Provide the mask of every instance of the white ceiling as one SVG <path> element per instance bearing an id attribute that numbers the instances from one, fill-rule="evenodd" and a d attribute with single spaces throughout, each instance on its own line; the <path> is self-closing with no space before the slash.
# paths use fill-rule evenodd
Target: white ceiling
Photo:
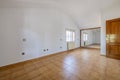
<path id="1" fill-rule="evenodd" d="M 40 6 L 52 7 L 60 9 L 72 16 L 74 20 L 78 22 L 80 26 L 86 26 L 85 24 L 87 23 L 84 21 L 90 21 L 90 20 L 93 16 L 93 14 L 95 18 L 99 18 L 100 14 L 100 11 L 106 8 L 111 6 L 113 4 L 120 2 L 120 0 L 0 0 L 0 7 L 42 7 Z M 91 26 L 93 26 L 92 24 Z M 97 16 L 99 17 L 96 17 Z M 87 19 L 89 20 L 86 20 Z"/>

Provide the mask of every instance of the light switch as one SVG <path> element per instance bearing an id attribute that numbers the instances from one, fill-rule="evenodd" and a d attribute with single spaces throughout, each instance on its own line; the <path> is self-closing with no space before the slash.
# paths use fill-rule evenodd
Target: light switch
<path id="1" fill-rule="evenodd" d="M 23 38 L 22 41 L 25 42 L 26 42 L 26 38 Z"/>

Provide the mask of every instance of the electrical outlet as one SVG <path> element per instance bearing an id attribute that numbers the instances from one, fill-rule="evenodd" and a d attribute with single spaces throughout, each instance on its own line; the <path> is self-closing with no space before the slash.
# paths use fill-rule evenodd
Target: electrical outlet
<path id="1" fill-rule="evenodd" d="M 62 48 L 62 46 L 59 47 Z"/>
<path id="2" fill-rule="evenodd" d="M 48 52 L 48 49 L 47 50 Z"/>
<path id="3" fill-rule="evenodd" d="M 24 51 L 23 53 L 22 51 L 22 55 L 25 55 Z"/>

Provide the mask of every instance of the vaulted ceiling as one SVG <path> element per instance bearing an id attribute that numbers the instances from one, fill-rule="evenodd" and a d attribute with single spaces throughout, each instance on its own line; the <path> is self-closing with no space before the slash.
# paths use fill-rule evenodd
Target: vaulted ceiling
<path id="1" fill-rule="evenodd" d="M 100 25 L 99 21 L 100 22 L 99 19 L 96 18 L 100 18 L 100 14 L 101 10 L 102 10 L 109 7 L 113 5 L 113 4 L 120 3 L 120 0 L 0 0 L 0 7 L 44 7 L 42 6 L 46 7 L 50 7 L 59 9 L 69 14 L 79 25 L 79 26 L 98 26 Z M 93 21 L 97 21 L 99 22 L 95 22 L 99 25 L 92 25 L 93 22 L 90 22 L 93 17 Z M 86 25 L 86 21 L 89 24 L 87 25 Z"/>

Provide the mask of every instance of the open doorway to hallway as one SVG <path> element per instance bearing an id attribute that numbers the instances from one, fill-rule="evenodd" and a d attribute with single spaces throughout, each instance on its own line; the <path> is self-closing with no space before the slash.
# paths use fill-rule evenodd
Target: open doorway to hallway
<path id="1" fill-rule="evenodd" d="M 100 31 L 101 33 L 100 29 L 101 30 L 99 26 L 98 28 L 94 28 L 82 29 L 80 31 L 81 34 L 80 35 L 81 39 L 80 44 L 81 47 L 88 48 L 93 48 L 100 49 Z"/>

